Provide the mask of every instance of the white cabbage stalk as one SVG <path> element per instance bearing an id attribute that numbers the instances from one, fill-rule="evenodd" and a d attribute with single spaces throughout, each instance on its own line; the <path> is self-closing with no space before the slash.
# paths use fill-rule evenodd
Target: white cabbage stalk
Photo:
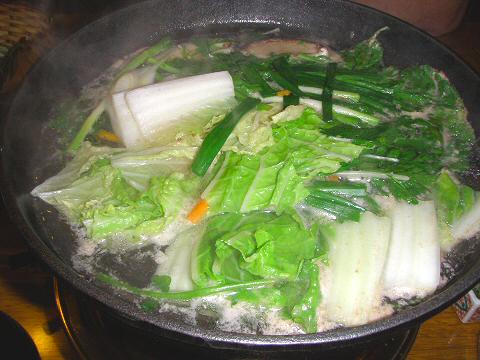
<path id="1" fill-rule="evenodd" d="M 346 100 L 354 102 L 358 102 L 360 99 L 360 95 L 356 93 L 349 92 L 336 90 L 333 90 L 332 97 L 336 99 Z M 321 95 L 323 94 L 323 88 L 314 87 L 306 86 L 299 86 L 300 90 L 307 93 L 311 93 Z"/>
<path id="2" fill-rule="evenodd" d="M 462 240 L 467 239 L 472 237 L 476 234 L 480 232 L 480 201 L 478 198 L 471 210 L 461 216 L 458 220 L 454 222 L 451 233 L 454 239 L 452 246 Z"/>
<path id="3" fill-rule="evenodd" d="M 179 234 L 171 245 L 165 250 L 166 259 L 160 263 L 155 275 L 163 275 L 170 276 L 171 281 L 169 290 L 174 292 L 177 291 L 188 291 L 194 289 L 194 284 L 191 277 L 191 264 L 192 250 L 203 235 L 204 231 L 204 227 L 194 227 L 193 229 L 187 230 Z"/>
<path id="4" fill-rule="evenodd" d="M 410 179 L 408 176 L 390 173 L 386 173 L 367 171 L 344 171 L 335 173 L 337 176 L 348 179 L 351 181 L 359 181 L 363 179 L 377 178 L 382 179 L 387 179 L 391 177 L 398 180 L 403 181 L 407 181 Z"/>
<path id="5" fill-rule="evenodd" d="M 122 141 L 124 145 L 128 148 L 134 147 L 145 143 L 146 141 L 137 124 L 125 100 L 125 93 L 123 92 L 111 95 L 111 100 L 108 107 L 112 128 L 114 132 Z"/>
<path id="6" fill-rule="evenodd" d="M 205 124 L 200 124 L 201 116 L 194 116 L 197 112 L 214 107 L 227 109 L 226 102 L 234 98 L 234 91 L 233 80 L 227 71 L 213 73 L 188 77 L 154 84 L 116 93 L 111 96 L 111 105 L 109 109 L 113 130 L 120 138 L 126 147 L 136 147 L 147 144 L 155 140 L 163 139 L 167 142 L 171 141 L 180 128 L 192 127 L 192 121 L 197 128 Z M 119 89 L 125 86 L 132 86 L 139 83 L 133 80 L 127 78 L 114 87 Z"/>
<path id="7" fill-rule="evenodd" d="M 384 272 L 384 289 L 385 295 L 392 299 L 405 298 L 411 298 L 415 296 L 422 297 L 434 292 L 440 282 L 440 255 L 439 234 L 435 207 L 433 201 L 424 201 L 416 205 L 410 205 L 404 202 L 397 203 L 390 211 L 390 216 L 392 220 L 392 226 L 390 246 Z"/>
<path id="8" fill-rule="evenodd" d="M 120 92 L 134 89 L 143 86 L 149 85 L 154 83 L 155 79 L 156 72 L 158 67 L 156 64 L 152 66 L 147 66 L 135 69 L 124 74 L 119 77 L 112 88 L 110 93 L 116 93 Z"/>
<path id="9" fill-rule="evenodd" d="M 375 317 L 374 308 L 380 305 L 381 279 L 388 249 L 390 233 L 390 219 L 386 217 L 379 217 L 369 212 L 362 215 L 360 222 L 347 222 L 333 226 L 333 231 L 326 234 L 329 245 L 329 261 L 330 273 L 325 288 L 322 288 L 327 314 L 329 320 L 349 326 L 364 324 Z"/>
<path id="10" fill-rule="evenodd" d="M 351 109 L 350 108 L 334 104 L 333 103 L 332 107 L 333 113 L 355 117 L 361 121 L 371 125 L 376 125 L 380 120 L 374 116 Z M 322 112 L 322 102 L 320 101 L 308 98 L 300 98 L 299 101 L 300 104 L 313 108 L 316 112 Z M 264 103 L 276 103 L 283 102 L 283 96 L 274 96 L 263 98 L 260 97 Z M 259 98 L 258 94 L 253 94 L 252 93 L 253 97 Z"/>
<path id="11" fill-rule="evenodd" d="M 113 130 L 120 138 L 126 147 L 133 147 L 145 143 L 146 141 L 139 129 L 125 101 L 125 91 L 152 84 L 154 83 L 156 71 L 158 66 L 147 66 L 130 71 L 120 76 L 116 81 L 110 91 L 110 96 L 107 102 L 107 109 Z"/>
<path id="12" fill-rule="evenodd" d="M 210 105 L 222 102 L 234 97 L 234 90 L 233 81 L 230 74 L 226 71 L 194 76 L 155 84 L 135 89 L 126 93 L 125 97 L 127 104 L 131 111 L 143 135 L 147 138 L 151 137 L 155 133 L 173 124 L 184 116 Z"/>

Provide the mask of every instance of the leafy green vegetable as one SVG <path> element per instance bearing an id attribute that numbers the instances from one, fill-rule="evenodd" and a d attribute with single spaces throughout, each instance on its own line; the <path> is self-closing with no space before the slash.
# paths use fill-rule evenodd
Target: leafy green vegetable
<path id="1" fill-rule="evenodd" d="M 447 141 L 444 145 L 445 153 L 443 160 L 443 164 L 453 171 L 458 172 L 462 172 L 470 169 L 470 157 L 475 141 L 475 135 L 472 127 L 466 120 L 466 111 L 463 104 L 455 108 L 437 107 L 431 115 L 431 119 L 436 122 L 443 124 L 443 133 Z"/>
<path id="2" fill-rule="evenodd" d="M 209 219 L 207 228 L 201 240 L 196 243 L 193 251 L 191 267 L 191 273 L 193 281 L 198 287 L 206 287 L 217 283 L 221 280 L 214 275 L 213 266 L 216 257 L 215 250 L 215 243 L 217 239 L 229 231 L 235 230 L 245 215 L 237 213 L 226 213 L 222 215 L 213 217 Z M 250 214 L 248 218 L 250 224 L 261 224 L 270 214 L 259 212 Z"/>
<path id="3" fill-rule="evenodd" d="M 260 104 L 268 107 L 269 108 L 255 111 L 251 111 L 244 115 L 241 120 L 237 125 L 225 144 L 222 150 L 231 150 L 239 153 L 256 154 L 265 148 L 273 145 L 274 141 L 273 137 L 271 116 L 276 114 L 282 110 L 281 104 Z"/>
<path id="4" fill-rule="evenodd" d="M 167 275 L 154 275 L 152 278 L 151 282 L 151 286 L 154 288 L 159 290 L 163 292 L 168 292 L 170 288 L 171 281 L 171 277 Z"/>
<path id="5" fill-rule="evenodd" d="M 287 156 L 287 147 L 270 149 L 263 154 L 257 155 L 243 155 L 231 152 L 227 153 L 219 171 L 208 186 L 203 196 L 208 201 L 210 214 L 222 212 L 248 212 L 254 210 L 259 210 L 274 206 L 278 207 L 279 211 L 300 201 L 307 195 L 302 179 L 297 174 L 291 161 L 284 162 Z"/>
<path id="6" fill-rule="evenodd" d="M 117 169 L 117 174 L 110 186 L 112 197 L 101 204 L 85 204 L 80 218 L 86 228 L 89 235 L 94 239 L 102 239 L 117 234 L 125 234 L 129 233 L 137 239 L 142 235 L 152 235 L 160 232 L 166 224 L 174 219 L 193 195 L 198 187 L 198 180 L 186 178 L 182 173 L 174 173 L 165 177 L 151 177 L 149 186 L 145 192 L 141 193 L 132 187 L 122 178 Z"/>
<path id="7" fill-rule="evenodd" d="M 444 75 L 427 65 L 410 67 L 401 71 L 398 83 L 393 87 L 394 93 L 394 98 L 403 109 L 412 111 L 424 109 L 426 106 L 434 104 L 452 108 L 457 107 L 459 99 L 458 93 L 449 82 Z"/>
<path id="8" fill-rule="evenodd" d="M 418 196 L 425 193 L 435 180 L 442 167 L 442 162 L 445 153 L 443 144 L 442 127 L 436 123 L 421 119 L 415 119 L 407 117 L 400 117 L 393 123 L 380 125 L 374 128 L 367 128 L 357 129 L 347 126 L 339 126 L 324 130 L 327 134 L 349 139 L 356 144 L 360 144 L 366 147 L 361 156 L 344 165 L 341 170 L 372 171 L 386 174 L 385 178 L 372 180 L 371 183 L 378 192 L 385 195 L 390 193 L 398 199 L 405 200 L 412 203 L 416 203 Z M 409 177 L 408 181 L 395 179 L 391 174 L 405 175 Z"/>
<path id="9" fill-rule="evenodd" d="M 393 195 L 396 199 L 400 200 L 404 200 L 411 204 L 418 204 L 418 197 L 428 191 L 428 187 L 422 183 L 421 179 L 411 178 L 405 181 L 396 179 L 392 176 L 388 176 L 388 178 L 384 179 L 378 179 L 380 178 L 372 179 L 371 182 L 372 188 L 382 195 Z M 429 184 L 432 180 L 429 176 L 427 180 Z"/>
<path id="10" fill-rule="evenodd" d="M 382 28 L 375 33 L 372 37 L 359 43 L 350 50 L 342 51 L 341 54 L 343 58 L 343 65 L 348 69 L 360 70 L 380 67 L 383 60 L 383 49 L 378 39 L 378 35 L 389 28 Z"/>
<path id="11" fill-rule="evenodd" d="M 115 156 L 120 155 L 126 156 L 127 152 L 117 149 L 94 147 L 85 143 L 76 156 L 67 166 L 64 170 L 35 189 L 32 193 L 58 208 L 74 222 L 83 224 L 87 230 L 88 235 L 94 239 L 103 239 L 119 234 L 126 238 L 139 239 L 141 235 L 150 235 L 160 232 L 168 222 L 173 220 L 199 189 L 199 179 L 175 172 L 162 176 L 147 176 L 146 181 L 147 186 L 143 191 L 134 187 L 128 182 L 121 169 L 117 168 L 112 160 Z M 144 161 L 140 166 L 147 166 Z M 155 166 L 159 166 L 158 161 Z"/>
<path id="12" fill-rule="evenodd" d="M 463 171 L 469 168 L 469 155 L 475 139 L 473 129 L 466 120 L 466 112 L 462 101 L 457 91 L 450 83 L 443 73 L 439 72 L 427 65 L 404 69 L 400 74 L 400 81 L 394 88 L 394 97 L 398 107 L 410 111 L 424 111 L 429 121 L 439 128 L 443 136 L 447 140 L 444 144 L 446 157 L 441 162 L 456 171 Z"/>
<path id="13" fill-rule="evenodd" d="M 188 138 L 186 137 L 175 144 L 138 150 L 120 151 L 116 152 L 111 158 L 111 163 L 113 167 L 120 170 L 122 175 L 129 184 L 138 190 L 145 191 L 148 187 L 151 178 L 155 176 L 167 176 L 173 172 L 184 173 L 188 173 L 192 161 L 198 148 L 196 138 Z"/>
<path id="14" fill-rule="evenodd" d="M 174 217 L 179 211 L 183 209 L 185 198 L 190 197 L 197 192 L 199 183 L 197 179 L 180 173 L 173 173 L 165 177 L 153 177 L 146 192 L 142 194 L 142 198 L 156 204 L 158 208 L 161 207 L 166 217 Z"/>
<path id="15" fill-rule="evenodd" d="M 344 182 L 337 182 L 317 181 L 308 187 L 310 192 L 309 196 L 305 199 L 305 203 L 310 206 L 317 208 L 334 217 L 337 221 L 342 222 L 347 220 L 354 221 L 359 221 L 361 214 L 368 210 L 379 215 L 380 207 L 373 198 L 368 195 L 366 185 Z"/>
<path id="16" fill-rule="evenodd" d="M 111 170 L 109 166 L 98 169 L 89 173 L 89 170 L 94 163 L 101 164 L 103 159 L 107 158 L 106 165 L 110 164 L 108 158 L 119 150 L 106 147 L 94 147 L 87 143 L 83 143 L 81 148 L 76 155 L 66 166 L 60 173 L 48 179 L 33 190 L 32 195 L 36 196 L 48 203 L 56 207 L 70 219 L 78 219 L 84 203 L 91 201 L 97 201 L 101 202 L 105 199 L 111 196 L 110 185 L 117 174 Z"/>
<path id="17" fill-rule="evenodd" d="M 105 205 L 92 207 L 88 203 L 81 213 L 80 219 L 86 228 L 88 236 L 94 239 L 104 239 L 112 235 L 122 233 L 127 230 L 134 229 L 142 223 L 162 217 L 163 213 L 161 209 L 150 203 L 146 202 L 135 203 L 133 199 L 125 203 L 119 202 L 119 205 L 112 205 L 109 200 L 105 201 Z M 162 226 L 158 227 L 157 231 L 161 230 Z M 129 186 L 124 184 L 119 186 Z"/>
<path id="18" fill-rule="evenodd" d="M 253 275 L 263 278 L 280 278 L 295 279 L 303 260 L 313 258 L 315 246 L 315 238 L 289 215 L 283 214 L 278 217 L 274 215 L 267 221 L 261 224 L 256 224 L 252 227 L 247 220 L 234 231 L 230 231 L 216 240 L 216 255 L 221 264 L 225 259 L 224 248 L 230 248 L 240 252 L 239 267 Z M 221 265 L 218 276 L 223 273 Z"/>
<path id="19" fill-rule="evenodd" d="M 308 193 L 303 184 L 305 180 L 313 177 L 318 174 L 327 174 L 332 173 L 339 169 L 342 162 L 349 161 L 359 155 L 362 150 L 361 146 L 333 140 L 320 133 L 317 126 L 321 122 L 317 116 L 312 114 L 310 109 L 306 109 L 299 119 L 280 123 L 273 129 L 274 145 L 261 151 L 258 155 L 248 155 L 228 152 L 202 196 L 208 201 L 211 215 L 221 212 L 244 212 L 272 208 L 279 212 L 294 205 L 304 199 Z"/>
<path id="20" fill-rule="evenodd" d="M 198 284 L 203 284 L 211 282 L 221 282 L 242 281 L 244 276 L 268 278 L 284 278 L 292 280 L 296 278 L 303 260 L 313 258 L 315 254 L 315 237 L 290 215 L 284 214 L 278 216 L 273 213 L 254 212 L 244 215 L 227 213 L 213 218 L 209 223 L 204 237 L 201 241 L 199 248 L 205 250 L 205 246 L 210 247 L 210 252 L 200 251 L 197 257 L 198 265 L 195 269 L 202 270 L 204 274 L 194 276 Z M 234 277 L 230 268 L 234 263 L 236 268 Z M 212 247 L 215 249 L 213 254 Z"/>
<path id="21" fill-rule="evenodd" d="M 315 333 L 317 330 L 317 319 L 316 310 L 320 303 L 321 295 L 319 280 L 319 271 L 318 266 L 311 261 L 306 261 L 303 265 L 297 281 L 293 284 L 298 285 L 291 287 L 295 288 L 291 292 L 297 299 L 291 301 L 292 307 L 290 311 L 291 317 L 296 323 L 300 324 L 307 333 Z M 301 287 L 298 289 L 299 284 Z"/>
<path id="22" fill-rule="evenodd" d="M 293 161 L 294 166 L 299 175 L 311 178 L 312 177 L 319 174 L 328 174 L 337 171 L 342 163 L 347 163 L 358 157 L 364 147 L 347 142 L 335 140 L 323 134 L 317 129 L 312 129 L 311 122 L 312 119 L 307 111 L 305 115 L 294 121 L 279 124 L 280 126 L 274 129 L 274 137 L 277 143 L 278 148 L 285 147 L 288 151 L 289 156 Z"/>
<path id="23" fill-rule="evenodd" d="M 477 194 L 473 189 L 468 186 L 461 184 L 452 174 L 447 171 L 443 170 L 438 177 L 432 189 L 437 210 L 437 214 L 439 221 L 441 237 L 440 238 L 441 246 L 444 251 L 450 250 L 456 243 L 459 239 L 458 237 L 463 231 L 459 230 L 463 225 L 459 227 L 457 223 L 465 221 L 476 203 Z M 468 233 L 468 229 L 473 226 L 468 224 L 466 227 Z M 466 221 L 466 225 L 470 222 Z"/>
<path id="24" fill-rule="evenodd" d="M 285 315 L 303 326 L 306 331 L 316 331 L 316 309 L 320 300 L 320 293 L 318 279 L 318 267 L 311 261 L 317 254 L 317 241 L 314 232 L 304 229 L 303 225 L 290 215 L 284 214 L 278 216 L 273 213 L 261 212 L 255 212 L 244 215 L 228 213 L 214 217 L 210 220 L 202 239 L 194 251 L 192 269 L 192 278 L 199 287 L 233 283 L 253 282 L 262 279 L 277 279 L 275 286 L 253 291 L 241 291 L 232 297 L 232 301 L 246 301 L 259 305 L 266 303 L 283 309 Z"/>

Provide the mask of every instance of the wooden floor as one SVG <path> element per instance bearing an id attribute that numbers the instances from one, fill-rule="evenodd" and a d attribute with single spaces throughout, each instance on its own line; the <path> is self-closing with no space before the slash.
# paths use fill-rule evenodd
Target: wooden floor
<path id="1" fill-rule="evenodd" d="M 465 324 L 461 323 L 452 306 L 441 313 L 424 323 L 421 328 L 414 345 L 408 357 L 409 360 L 429 360 L 434 359 L 457 360 L 459 359 L 478 360 L 478 342 L 480 331 L 480 322 Z"/>

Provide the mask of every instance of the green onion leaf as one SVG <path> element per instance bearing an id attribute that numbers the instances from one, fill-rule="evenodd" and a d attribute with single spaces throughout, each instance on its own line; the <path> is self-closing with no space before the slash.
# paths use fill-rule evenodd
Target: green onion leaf
<path id="1" fill-rule="evenodd" d="M 298 105 L 299 103 L 299 97 L 293 94 L 291 94 L 291 95 L 283 97 L 283 107 L 285 108 L 291 105 Z"/>
<path id="2" fill-rule="evenodd" d="M 168 292 L 170 287 L 171 281 L 171 277 L 167 275 L 154 275 L 152 278 L 151 282 L 151 286 L 163 292 Z"/>
<path id="3" fill-rule="evenodd" d="M 252 65 L 248 66 L 242 66 L 242 76 L 247 83 L 254 84 L 260 87 L 260 94 L 264 97 L 273 96 L 276 92 L 263 78 L 260 73 L 260 70 Z"/>
<path id="4" fill-rule="evenodd" d="M 244 115 L 259 104 L 260 100 L 251 98 L 247 98 L 238 105 L 219 123 L 215 126 L 205 138 L 196 156 L 192 165 L 192 171 L 199 176 L 203 176 L 206 172 L 234 129 L 237 124 Z"/>
<path id="5" fill-rule="evenodd" d="M 99 273 L 95 276 L 97 280 L 105 283 L 117 288 L 125 290 L 137 295 L 144 296 L 148 298 L 155 299 L 184 300 L 188 300 L 220 293 L 235 293 L 242 290 L 250 290 L 271 287 L 283 280 L 258 280 L 241 283 L 222 285 L 196 289 L 188 291 L 174 292 L 163 292 L 138 288 L 104 273 Z"/>
<path id="6" fill-rule="evenodd" d="M 283 88 L 289 90 L 294 94 L 300 97 L 304 96 L 304 93 L 299 89 L 296 75 L 292 71 L 286 59 L 283 57 L 277 59 L 273 61 L 272 65 L 275 70 L 270 73 L 270 75 L 275 82 Z"/>
<path id="7" fill-rule="evenodd" d="M 315 181 L 311 187 L 309 187 L 312 194 L 319 191 L 330 193 L 335 195 L 357 197 L 363 197 L 367 196 L 367 188 L 366 184 L 360 183 L 334 182 L 330 181 Z"/>
<path id="8" fill-rule="evenodd" d="M 349 220 L 354 221 L 359 221 L 361 213 L 366 212 L 365 208 L 343 197 L 333 194 L 321 191 L 313 191 L 305 200 L 306 204 L 324 211 L 335 216 L 337 220 L 341 222 Z"/>
<path id="9" fill-rule="evenodd" d="M 332 102 L 333 90 L 333 82 L 335 77 L 335 73 L 337 64 L 335 63 L 329 63 L 327 67 L 327 72 L 324 84 L 324 88 L 322 96 L 322 109 L 323 121 L 328 122 L 333 120 Z"/>
<path id="10" fill-rule="evenodd" d="M 281 74 L 278 72 L 274 71 L 270 71 L 269 73 L 271 77 L 281 88 L 289 90 L 291 92 L 297 96 L 300 97 L 304 95 L 302 91 L 299 89 L 297 85 L 290 81 Z"/>
<path id="11" fill-rule="evenodd" d="M 90 114 L 85 120 L 80 129 L 72 141 L 68 146 L 67 151 L 71 153 L 75 153 L 80 147 L 82 143 L 85 139 L 92 129 L 94 125 L 101 116 L 105 110 L 105 102 L 103 99 L 93 110 Z"/>
<path id="12" fill-rule="evenodd" d="M 137 55 L 132 59 L 123 67 L 121 71 L 117 76 L 117 78 L 126 73 L 138 67 L 144 63 L 149 59 L 161 52 L 169 48 L 173 45 L 169 38 L 163 38 L 163 39 Z"/>

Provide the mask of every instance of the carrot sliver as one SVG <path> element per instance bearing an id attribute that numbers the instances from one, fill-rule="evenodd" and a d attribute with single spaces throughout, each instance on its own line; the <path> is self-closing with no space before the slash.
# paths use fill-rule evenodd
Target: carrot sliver
<path id="1" fill-rule="evenodd" d="M 206 214 L 208 210 L 208 203 L 205 199 L 201 199 L 194 207 L 188 215 L 187 214 L 187 219 L 194 224 L 197 224 Z"/>
<path id="2" fill-rule="evenodd" d="M 288 96 L 292 93 L 289 90 L 285 89 L 278 91 L 276 95 L 279 96 Z"/>
<path id="3" fill-rule="evenodd" d="M 106 130 L 102 130 L 104 129 L 98 131 L 97 135 L 96 135 L 98 139 L 103 140 L 104 140 L 115 143 L 120 143 L 120 141 L 119 137 L 115 134 Z"/>
<path id="4" fill-rule="evenodd" d="M 326 180 L 329 181 L 336 182 L 340 182 L 340 177 L 336 175 L 330 175 L 326 177 Z"/>

